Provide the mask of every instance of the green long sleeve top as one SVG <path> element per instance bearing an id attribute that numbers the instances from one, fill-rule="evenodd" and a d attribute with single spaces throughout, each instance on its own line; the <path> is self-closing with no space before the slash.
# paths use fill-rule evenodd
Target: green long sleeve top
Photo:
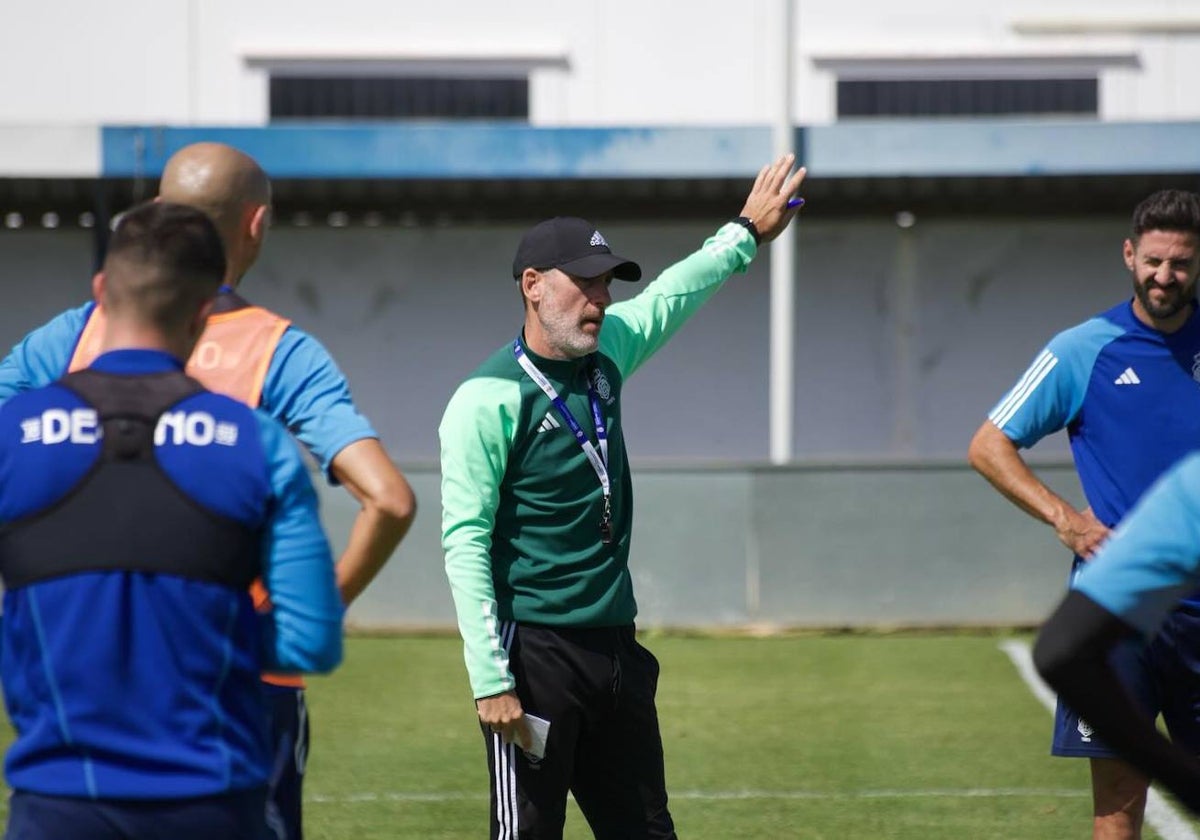
<path id="1" fill-rule="evenodd" d="M 612 542 L 603 543 L 599 532 L 604 498 L 596 472 L 548 397 L 523 371 L 509 344 L 493 354 L 454 392 L 439 426 L 442 482 L 442 543 L 472 690 L 477 699 L 515 688 L 498 622 L 506 620 L 563 627 L 603 627 L 630 624 L 637 611 L 628 564 L 632 518 L 632 493 L 620 411 L 621 386 L 734 272 L 743 272 L 757 252 L 753 239 L 743 226 L 729 222 L 697 251 L 669 268 L 634 298 L 607 307 L 596 353 L 582 359 L 549 360 L 522 348 L 556 388 L 590 439 L 595 437 L 588 397 L 589 378 L 598 396 L 608 435 L 608 468 L 612 490 Z"/>

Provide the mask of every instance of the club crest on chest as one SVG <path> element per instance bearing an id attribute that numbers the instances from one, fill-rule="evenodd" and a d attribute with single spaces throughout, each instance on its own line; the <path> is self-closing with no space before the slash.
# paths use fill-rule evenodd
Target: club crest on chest
<path id="1" fill-rule="evenodd" d="M 597 367 L 592 370 L 591 380 L 592 386 L 599 398 L 607 405 L 611 405 L 613 401 L 613 397 L 611 385 L 609 381 L 602 371 Z"/>

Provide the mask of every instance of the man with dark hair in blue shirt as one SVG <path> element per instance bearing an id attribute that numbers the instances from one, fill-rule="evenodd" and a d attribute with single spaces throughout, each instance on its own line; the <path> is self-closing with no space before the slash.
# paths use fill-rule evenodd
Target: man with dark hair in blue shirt
<path id="1" fill-rule="evenodd" d="M 970 463 L 1004 495 L 1026 512 L 1053 527 L 1061 542 L 1074 553 L 1072 579 L 1141 496 L 1173 463 L 1200 446 L 1200 318 L 1196 313 L 1195 286 L 1200 268 L 1200 197 L 1187 191 L 1167 190 L 1152 194 L 1134 210 L 1131 233 L 1123 245 L 1123 259 L 1133 278 L 1134 297 L 1054 337 L 1015 386 L 993 410 L 972 439 L 969 452 Z M 1200 594 L 1185 601 L 1150 647 L 1121 646 L 1115 664 L 1147 713 L 1162 713 L 1174 740 L 1200 753 Z M 1090 758 L 1094 807 L 1094 838 L 1132 840 L 1140 836 L 1148 785 L 1146 777 L 1095 736 L 1090 723 L 1061 701 L 1056 715 L 1053 754 Z M 1080 511 L 1045 485 L 1024 462 L 1018 451 L 1063 428 L 1067 429 L 1076 467 L 1089 507 Z M 1190 674 L 1188 683 L 1180 683 L 1172 674 Z"/>
<path id="2" fill-rule="evenodd" d="M 417 502 L 407 481 L 388 456 L 372 426 L 354 404 L 346 378 L 322 344 L 281 315 L 251 303 L 239 294 L 241 280 L 257 260 L 269 229 L 271 186 L 265 171 L 249 155 L 222 143 L 204 142 L 187 145 L 168 158 L 159 186 L 159 198 L 201 210 L 215 223 L 225 249 L 227 263 L 223 285 L 185 370 L 208 388 L 262 410 L 285 425 L 312 454 L 332 483 L 341 483 L 361 506 L 335 570 L 340 590 L 347 606 L 362 592 L 387 561 L 413 521 Z M 97 353 L 106 318 L 105 308 L 92 301 L 62 313 L 24 338 L 0 364 L 0 402 L 23 390 L 52 382 L 64 374 L 87 366 Z M 303 681 L 295 675 L 264 674 L 270 701 L 275 764 L 270 781 L 269 820 L 275 840 L 302 840 L 302 786 L 309 746 L 309 723 Z M 261 605 L 269 594 L 256 583 L 254 596 Z"/>
<path id="3" fill-rule="evenodd" d="M 265 807 L 271 756 L 261 670 L 328 671 L 340 662 L 342 611 L 330 551 L 317 517 L 316 496 L 298 451 L 283 427 L 235 400 L 207 391 L 182 369 L 200 335 L 226 268 L 221 240 L 210 219 L 197 209 L 152 202 L 123 215 L 93 289 L 107 316 L 98 356 L 88 368 L 7 401 L 0 410 L 0 574 L 5 588 L 0 673 L 16 737 L 4 764 L 12 794 L 7 837 L 17 840 L 120 840 L 238 838 L 260 840 L 266 830 Z M 270 588 L 272 609 L 259 614 L 247 588 L 260 575 Z"/>

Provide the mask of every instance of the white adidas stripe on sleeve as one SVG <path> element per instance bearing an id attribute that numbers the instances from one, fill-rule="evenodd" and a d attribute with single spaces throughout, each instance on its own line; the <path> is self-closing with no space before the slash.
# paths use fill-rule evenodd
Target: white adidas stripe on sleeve
<path id="1" fill-rule="evenodd" d="M 1005 425 L 1023 405 L 1058 362 L 1058 358 L 1047 349 L 1042 352 L 1034 361 L 1021 379 L 1002 402 L 989 414 L 989 418 L 999 429 L 1003 429 Z"/>

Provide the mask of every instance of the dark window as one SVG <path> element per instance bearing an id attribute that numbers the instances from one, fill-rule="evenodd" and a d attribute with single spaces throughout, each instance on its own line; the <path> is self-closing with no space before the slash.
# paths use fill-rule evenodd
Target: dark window
<path id="1" fill-rule="evenodd" d="M 519 119 L 528 118 L 528 79 L 502 78 L 331 77 L 273 76 L 270 81 L 270 119 L 309 119 L 332 118 L 374 119 L 439 118 Z"/>
<path id="2" fill-rule="evenodd" d="M 867 80 L 839 80 L 837 86 L 838 117 L 883 116 L 929 116 L 1098 114 L 1098 82 L 1096 78 L 1079 79 Z"/>

